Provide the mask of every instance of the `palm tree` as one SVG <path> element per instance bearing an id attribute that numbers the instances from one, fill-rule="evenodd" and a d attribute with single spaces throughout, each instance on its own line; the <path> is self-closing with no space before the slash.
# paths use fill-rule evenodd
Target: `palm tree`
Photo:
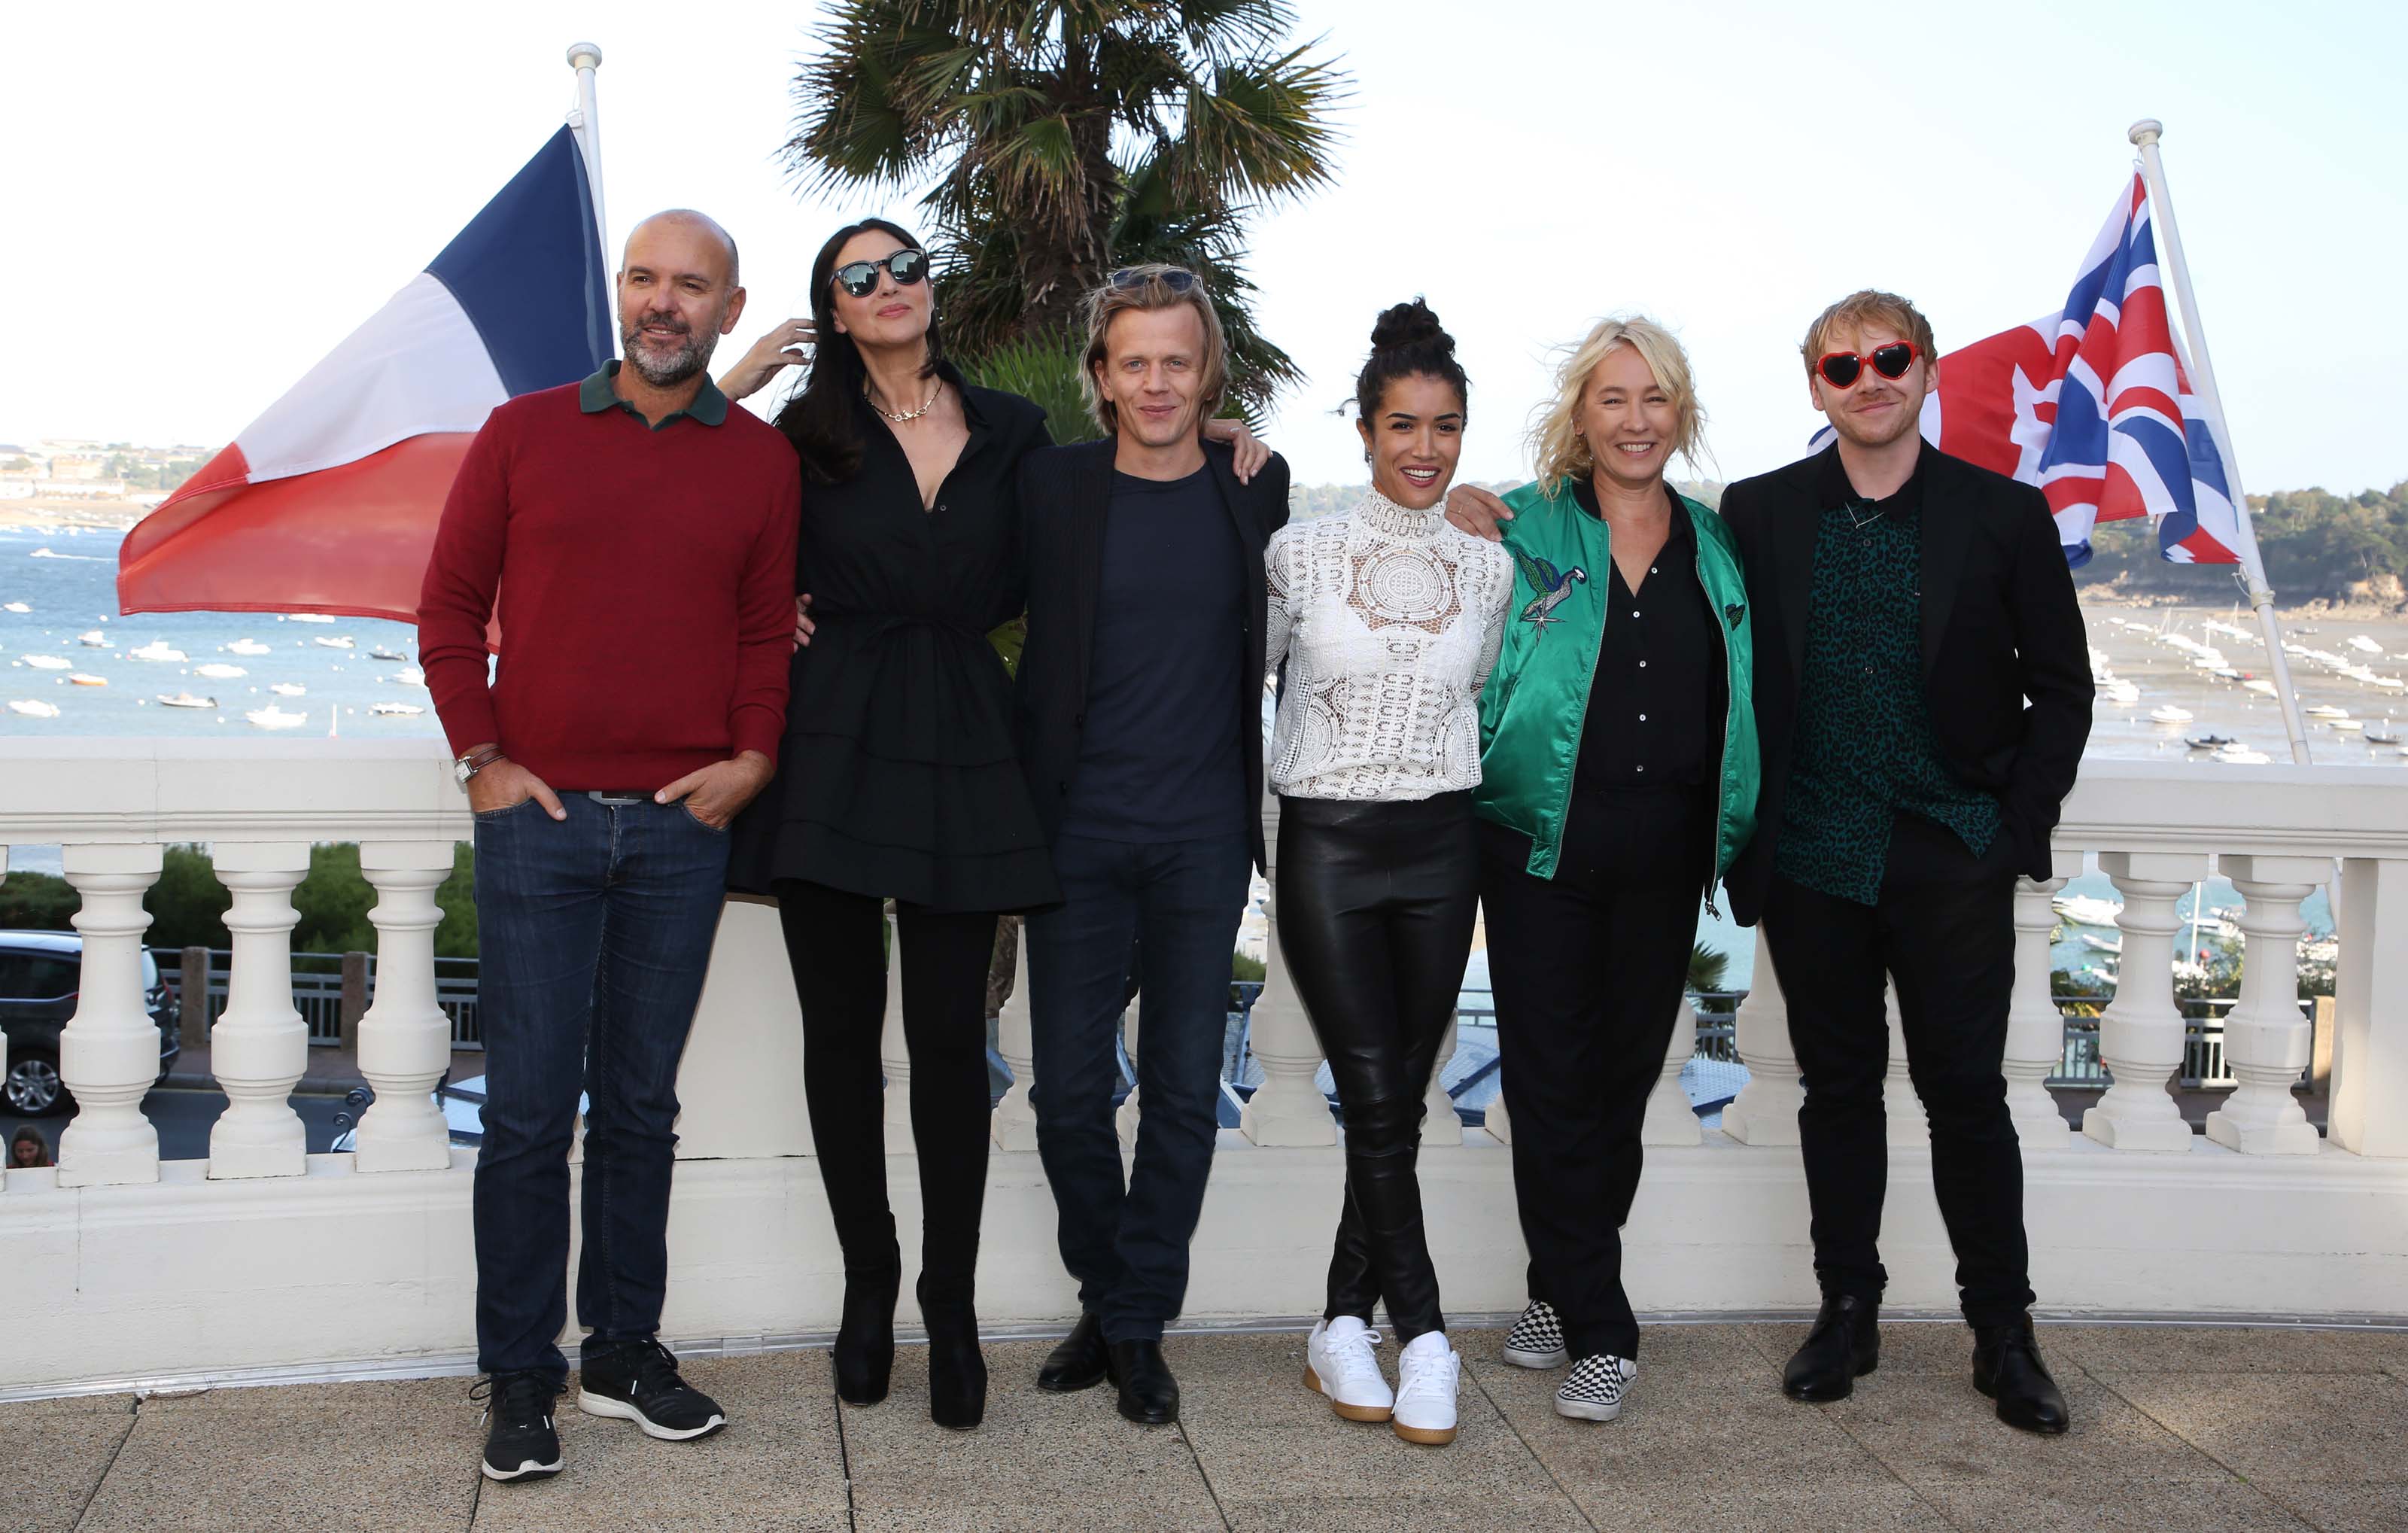
<path id="1" fill-rule="evenodd" d="M 1296 16 L 1283 0 L 838 0 L 794 86 L 798 116 L 781 158 L 797 180 L 824 191 L 923 192 L 949 345 L 974 377 L 1015 344 L 1076 376 L 1072 337 L 1080 300 L 1119 265 L 1168 259 L 1197 271 L 1219 308 L 1232 348 L 1232 402 L 1251 415 L 1302 375 L 1291 358 L 1254 327 L 1243 260 L 1245 219 L 1260 207 L 1304 194 L 1330 181 L 1337 134 L 1328 116 L 1349 88 L 1344 73 L 1285 41 Z"/>

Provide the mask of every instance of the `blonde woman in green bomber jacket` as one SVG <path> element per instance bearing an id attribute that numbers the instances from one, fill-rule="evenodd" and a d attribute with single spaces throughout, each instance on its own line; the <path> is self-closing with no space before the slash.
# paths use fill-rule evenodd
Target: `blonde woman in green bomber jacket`
<path id="1" fill-rule="evenodd" d="M 1604 321 L 1570 354 L 1534 439 L 1539 480 L 1504 497 L 1513 518 L 1499 524 L 1517 568 L 1500 653 L 1481 702 L 1481 881 L 1521 1224 L 1529 1252 L 1529 1304 L 1506 1342 L 1506 1360 L 1534 1368 L 1570 1365 L 1555 1410 L 1573 1419 L 1612 1420 L 1637 1374 L 1638 1328 L 1620 1280 L 1620 1237 L 1641 1171 L 1641 1122 L 1681 1008 L 1699 904 L 1752 836 L 1758 781 L 1746 592 L 1733 539 L 1716 513 L 1674 493 L 1663 476 L 1671 457 L 1698 455 L 1702 420 L 1684 351 L 1661 325 L 1636 318 Z"/>

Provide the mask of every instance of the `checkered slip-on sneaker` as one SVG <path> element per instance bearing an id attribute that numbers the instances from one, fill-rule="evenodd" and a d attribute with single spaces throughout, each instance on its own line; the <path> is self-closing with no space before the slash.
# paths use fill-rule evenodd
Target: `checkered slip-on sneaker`
<path id="1" fill-rule="evenodd" d="M 1634 1361 L 1608 1354 L 1594 1354 L 1579 1359 L 1555 1395 L 1555 1408 L 1559 1416 L 1600 1422 L 1616 1419 L 1638 1368 Z"/>
<path id="2" fill-rule="evenodd" d="M 1551 1305 L 1543 1300 L 1531 1300 L 1508 1335 L 1502 1351 L 1506 1362 L 1536 1370 L 1559 1367 L 1570 1361 L 1561 1322 Z"/>

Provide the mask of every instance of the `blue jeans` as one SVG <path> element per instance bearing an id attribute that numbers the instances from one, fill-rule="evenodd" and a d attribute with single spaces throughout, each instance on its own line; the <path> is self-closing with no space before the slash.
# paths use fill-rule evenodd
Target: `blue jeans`
<path id="1" fill-rule="evenodd" d="M 533 1368 L 565 1376 L 567 1365 L 556 1342 L 565 1324 L 570 1148 L 580 1090 L 587 1098 L 577 1313 L 590 1351 L 652 1336 L 658 1327 L 666 1271 L 666 1231 L 678 1110 L 675 1083 L 722 910 L 729 837 L 695 820 L 683 806 L 562 795 L 567 820 L 555 823 L 533 801 L 476 818 L 476 891 L 480 949 L 480 1010 L 487 1068 L 481 1146 L 474 1179 L 479 1364 L 487 1373 Z"/>
<path id="2" fill-rule="evenodd" d="M 1027 935 L 1039 1149 L 1059 1211 L 1059 1246 L 1085 1310 L 1096 1313 L 1107 1341 L 1156 1340 L 1182 1305 L 1189 1268 L 1188 1248 L 1198 1218 L 1214 1146 L 1233 949 L 1252 868 L 1247 838 L 1237 832 L 1224 838 L 1141 845 L 1063 834 L 1053 852 L 1065 905 L 1028 919 Z M 1138 1147 L 1125 1184 L 1111 1095 L 1120 1075 L 1113 1047 L 1127 994 L 1133 944 L 1140 986 L 1137 1067 L 1141 1112 Z"/>

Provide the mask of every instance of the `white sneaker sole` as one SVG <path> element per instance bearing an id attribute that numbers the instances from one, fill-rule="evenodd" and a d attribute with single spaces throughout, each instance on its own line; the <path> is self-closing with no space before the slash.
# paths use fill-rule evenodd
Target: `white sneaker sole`
<path id="1" fill-rule="evenodd" d="M 1304 1370 L 1303 1381 L 1306 1386 L 1327 1397 L 1333 1411 L 1342 1418 L 1354 1421 L 1375 1423 L 1390 1422 L 1393 1406 L 1352 1404 L 1339 1400 L 1324 1386 L 1313 1368 L 1308 1363 Z"/>
<path id="2" fill-rule="evenodd" d="M 1555 1402 L 1555 1409 L 1557 1414 L 1566 1418 L 1597 1422 L 1606 1422 L 1617 1419 L 1622 1408 L 1620 1402 L 1606 1403 L 1566 1400 L 1559 1396 Z"/>
<path id="3" fill-rule="evenodd" d="M 699 1427 L 681 1429 L 664 1426 L 647 1417 L 632 1403 L 586 1391 L 580 1388 L 577 1404 L 581 1411 L 594 1416 L 632 1421 L 649 1437 L 665 1440 L 688 1440 L 707 1435 L 724 1426 L 724 1416 L 716 1414 Z"/>
<path id="4" fill-rule="evenodd" d="M 1559 1347 L 1550 1352 L 1541 1353 L 1508 1347 L 1503 1350 L 1503 1359 L 1512 1365 L 1532 1369 L 1548 1369 L 1565 1366 L 1570 1360 L 1568 1348 Z"/>
<path id="5" fill-rule="evenodd" d="M 563 1460 L 556 1460 L 547 1465 L 525 1460 L 514 1470 L 498 1470 L 480 1457 L 480 1468 L 485 1478 L 499 1483 L 511 1483 L 522 1479 L 548 1477 L 557 1474 L 563 1468 Z"/>
<path id="6" fill-rule="evenodd" d="M 1452 1443 L 1457 1436 L 1457 1427 L 1452 1425 L 1442 1427 L 1410 1426 L 1391 1416 L 1390 1424 L 1393 1431 L 1400 1440 L 1420 1445 L 1441 1446 Z"/>

